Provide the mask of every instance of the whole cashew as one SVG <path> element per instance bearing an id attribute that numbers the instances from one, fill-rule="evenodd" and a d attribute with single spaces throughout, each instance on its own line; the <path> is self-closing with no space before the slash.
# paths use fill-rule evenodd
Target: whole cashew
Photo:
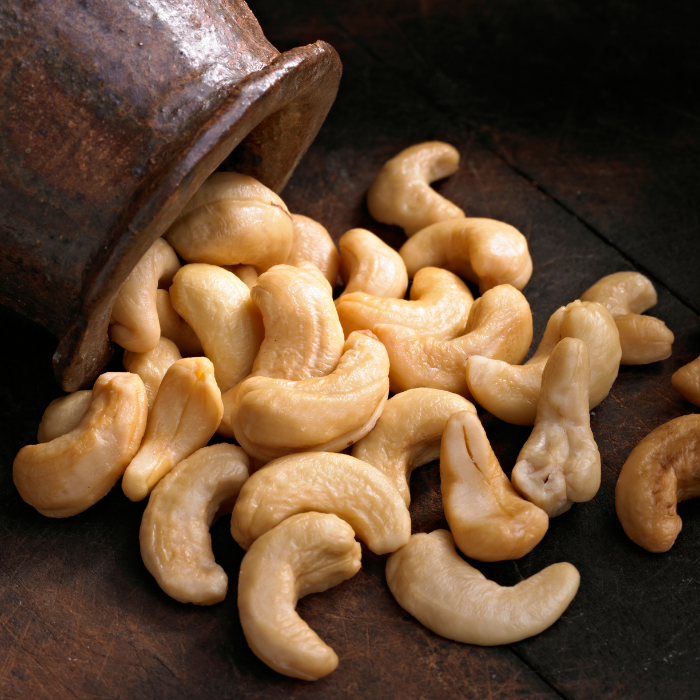
<path id="1" fill-rule="evenodd" d="M 204 352 L 200 341 L 192 329 L 177 313 L 173 308 L 168 290 L 158 290 L 156 298 L 157 311 L 161 329 L 161 336 L 174 342 L 182 355 L 186 357 L 203 356 Z"/>
<path id="2" fill-rule="evenodd" d="M 520 291 L 527 283 L 532 273 L 532 263 L 526 238 L 515 228 L 503 222 L 482 218 L 462 218 L 434 224 L 418 232 L 402 246 L 399 252 L 405 263 L 409 278 L 413 278 L 420 269 L 429 266 L 445 268 L 477 284 L 482 293 L 500 284 L 510 284 Z"/>
<path id="3" fill-rule="evenodd" d="M 473 355 L 482 355 L 514 363 L 520 362 L 524 359 L 532 339 L 532 318 L 529 305 L 522 293 L 509 285 L 500 285 L 488 291 L 472 305 L 464 335 L 451 340 L 436 338 L 405 327 L 393 325 L 376 325 L 374 331 L 385 346 L 390 360 L 390 373 L 391 391 L 396 392 L 419 387 L 431 387 L 469 396 L 465 373 L 468 358 Z"/>
<path id="4" fill-rule="evenodd" d="M 248 477 L 249 459 L 240 448 L 225 443 L 201 448 L 182 461 L 156 485 L 152 492 L 142 518 L 139 538 L 141 554 L 145 565 L 164 592 L 179 602 L 210 605 L 224 600 L 227 591 L 228 579 L 223 569 L 215 562 L 209 529 L 218 514 L 229 512 L 241 488 Z"/>
<path id="5" fill-rule="evenodd" d="M 576 568 L 567 562 L 554 564 L 511 587 L 503 587 L 491 581 L 461 558 L 456 551 L 453 538 L 447 530 L 437 530 L 429 534 L 421 533 L 413 535 L 409 543 L 388 558 L 386 569 L 387 583 L 398 604 L 430 630 L 442 636 L 459 642 L 487 646 L 513 643 L 541 633 L 559 619 L 579 590 L 580 576 Z"/>
<path id="6" fill-rule="evenodd" d="M 93 387 L 91 405 L 75 429 L 43 444 L 26 446 L 19 451 L 13 463 L 13 479 L 22 499 L 45 516 L 58 518 L 72 516 L 85 510 L 106 495 L 116 483 L 138 450 L 146 425 L 148 410 L 145 388 L 141 379 L 135 374 L 112 372 L 99 376 Z"/>
<path id="7" fill-rule="evenodd" d="M 161 478 L 171 471 L 175 465 L 205 445 L 215 432 L 223 413 L 220 391 L 214 378 L 214 367 L 206 357 L 182 359 L 172 364 L 164 376 L 149 415 L 145 433 L 140 448 L 125 471 L 122 481 L 122 490 L 131 501 L 139 501 L 146 497 Z"/>
<path id="8" fill-rule="evenodd" d="M 615 501 L 617 514 L 627 536 L 634 542 L 650 552 L 665 552 L 671 548 L 682 528 L 682 522 L 676 511 L 677 502 L 700 495 L 700 415 L 692 414 L 671 420 L 652 431 L 633 449 L 620 472 L 615 493 Z"/>
<path id="9" fill-rule="evenodd" d="M 549 518 L 543 510 L 519 496 L 502 470 L 479 420 L 472 412 L 464 411 L 451 415 L 443 434 L 440 456 L 441 489 L 445 516 L 459 548 L 466 556 L 483 561 L 496 561 L 520 558 L 532 550 L 541 540 L 548 529 Z"/>
<path id="10" fill-rule="evenodd" d="M 429 267 L 418 271 L 410 291 L 410 301 L 379 297 L 360 292 L 343 295 L 335 302 L 339 318 L 346 336 L 355 330 L 372 329 L 379 324 L 390 324 L 404 326 L 435 337 L 449 339 L 463 334 L 466 329 L 473 298 L 467 286 L 454 274 L 446 270 Z"/>
<path id="11" fill-rule="evenodd" d="M 544 369 L 534 428 L 519 455 L 511 476 L 511 481 L 519 493 L 546 512 L 550 518 L 566 512 L 574 502 L 584 502 L 593 499 L 600 485 L 601 475 L 600 455 L 590 427 L 589 398 L 590 367 L 586 343 L 576 338 L 563 338 L 552 352 Z"/>
<path id="12" fill-rule="evenodd" d="M 386 475 L 397 488 L 407 507 L 410 503 L 409 479 L 413 470 L 438 458 L 440 454 L 440 443 L 448 419 L 454 413 L 467 410 L 477 414 L 474 405 L 457 394 L 429 388 L 415 388 L 397 394 L 388 400 L 374 429 L 352 447 L 352 456 L 374 466 Z"/>
<path id="13" fill-rule="evenodd" d="M 73 430 L 77 427 L 92 403 L 92 389 L 74 392 L 62 397 L 53 400 L 44 411 L 37 435 L 37 443 L 43 443 L 49 442 Z"/>
<path id="14" fill-rule="evenodd" d="M 617 325 L 621 344 L 621 365 L 636 365 L 654 362 L 668 358 L 671 354 L 674 335 L 659 318 L 640 315 L 657 303 L 657 294 L 650 280 L 638 272 L 618 272 L 604 277 L 582 294 L 580 300 L 601 303 L 609 310 Z"/>
<path id="15" fill-rule="evenodd" d="M 700 356 L 693 361 L 685 365 L 676 371 L 672 376 L 672 383 L 676 390 L 688 401 L 696 406 L 700 406 Z"/>
<path id="16" fill-rule="evenodd" d="M 470 357 L 467 363 L 466 378 L 469 390 L 477 403 L 501 420 L 518 425 L 534 425 L 536 411 L 544 368 L 552 350 L 562 338 L 571 337 L 581 339 L 587 344 L 591 370 L 589 394 L 589 408 L 594 408 L 607 396 L 618 373 L 621 352 L 617 327 L 612 317 L 605 307 L 597 303 L 577 300 L 557 310 L 550 318 L 537 351 L 525 365 L 511 365 L 506 362 L 476 356 Z"/>
<path id="17" fill-rule="evenodd" d="M 112 340 L 127 350 L 134 352 L 145 352 L 154 348 L 158 343 L 161 332 L 156 303 L 156 294 L 159 284 L 168 285 L 179 268 L 180 263 L 175 252 L 165 240 L 159 237 L 144 255 L 121 287 L 115 299 L 112 310 L 109 331 Z"/>
<path id="18" fill-rule="evenodd" d="M 338 657 L 298 615 L 295 610 L 297 601 L 308 594 L 322 592 L 355 575 L 361 567 L 361 549 L 350 526 L 335 516 L 316 513 L 304 513 L 289 518 L 254 542 L 241 563 L 238 588 L 238 605 L 241 625 L 248 644 L 258 658 L 279 673 L 304 680 L 315 680 L 332 672 L 338 666 Z"/>
<path id="19" fill-rule="evenodd" d="M 367 206 L 373 218 L 382 223 L 399 225 L 410 236 L 427 226 L 436 222 L 465 216 L 463 210 L 440 195 L 429 184 L 452 174 L 458 169 L 460 158 L 459 151 L 447 143 L 435 141 L 417 144 L 404 150 L 385 163 L 373 182 L 367 194 Z"/>
<path id="20" fill-rule="evenodd" d="M 145 386 L 149 410 L 152 406 L 164 375 L 172 364 L 181 359 L 182 357 L 175 343 L 165 337 L 161 337 L 157 346 L 153 349 L 144 353 L 134 353 L 126 351 L 123 357 L 123 364 L 125 369 L 140 376 Z"/>
<path id="21" fill-rule="evenodd" d="M 311 262 L 322 272 L 332 287 L 336 284 L 339 270 L 340 260 L 337 248 L 326 228 L 318 222 L 308 217 L 298 214 L 292 214 L 293 234 L 293 242 L 291 251 L 285 263 L 293 266 L 302 261 Z"/>
<path id="22" fill-rule="evenodd" d="M 411 530 L 411 521 L 407 507 L 389 478 L 372 466 L 349 455 L 319 452 L 286 456 L 271 462 L 264 468 L 255 472 L 242 488 L 231 517 L 231 534 L 242 548 L 247 550 L 255 540 L 284 520 L 297 513 L 313 511 L 334 514 L 350 523 L 359 538 L 377 555 L 394 551 L 408 542 Z"/>
<path id="23" fill-rule="evenodd" d="M 223 265 L 250 264 L 263 271 L 276 264 L 284 263 L 290 253 L 293 237 L 292 219 L 285 204 L 279 196 L 252 177 L 233 172 L 214 172 L 204 183 L 189 201 L 165 235 L 172 246 L 186 261 Z"/>

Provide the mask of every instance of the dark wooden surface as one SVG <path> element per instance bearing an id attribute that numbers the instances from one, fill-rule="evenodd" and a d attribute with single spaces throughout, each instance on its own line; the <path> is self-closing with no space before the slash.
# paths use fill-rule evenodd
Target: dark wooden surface
<path id="1" fill-rule="evenodd" d="M 614 488 L 618 473 L 631 448 L 651 429 L 676 416 L 699 411 L 676 394 L 670 383 L 671 372 L 700 354 L 700 104 L 697 30 L 700 6 L 691 3 L 549 1 L 343 0 L 320 2 L 253 0 L 250 5 L 271 42 L 282 51 L 323 38 L 338 49 L 345 68 L 340 94 L 322 131 L 282 195 L 292 210 L 321 220 L 337 238 L 350 227 L 367 226 L 396 246 L 404 240 L 400 230 L 372 224 L 363 195 L 381 164 L 403 147 L 426 139 L 444 139 L 461 150 L 462 167 L 437 188 L 472 215 L 506 220 L 527 234 L 534 263 L 533 277 L 525 291 L 534 312 L 536 345 L 549 315 L 608 272 L 636 268 L 651 276 L 660 295 L 652 314 L 662 318 L 677 336 L 672 358 L 650 366 L 622 368 L 610 395 L 595 411 L 591 421 L 603 460 L 603 480 L 597 498 L 553 520 L 543 542 L 521 561 L 477 566 L 500 583 L 512 584 L 556 561 L 570 560 L 582 573 L 579 593 L 561 620 L 537 637 L 507 647 L 479 648 L 450 642 L 430 633 L 397 606 L 385 585 L 384 560 L 363 549 L 363 570 L 342 586 L 299 602 L 302 615 L 339 653 L 340 668 L 317 684 L 294 681 L 271 672 L 248 650 L 238 622 L 235 591 L 241 555 L 222 519 L 213 528 L 214 551 L 231 578 L 227 601 L 210 609 L 179 605 L 161 592 L 140 561 L 137 532 L 144 505 L 129 503 L 118 488 L 85 514 L 58 522 L 43 517 L 22 502 L 11 483 L 11 463 L 18 449 L 33 440 L 43 409 L 59 392 L 50 368 L 55 339 L 11 311 L 0 310 L 3 334 L 0 386 L 0 698 L 204 698 L 208 697 L 409 698 L 698 698 L 700 686 L 700 504 L 690 501 L 679 506 L 684 528 L 670 553 L 652 556 L 627 540 L 614 513 Z M 411 511 L 416 532 L 444 526 L 436 463 L 413 473 Z M 483 416 L 487 432 L 508 474 L 529 431 Z"/>

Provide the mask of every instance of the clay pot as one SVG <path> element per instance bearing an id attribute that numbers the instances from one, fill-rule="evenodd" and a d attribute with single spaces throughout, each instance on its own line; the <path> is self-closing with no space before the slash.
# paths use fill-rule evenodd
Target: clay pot
<path id="1" fill-rule="evenodd" d="M 112 354 L 107 329 L 113 299 L 123 281 L 155 239 L 163 233 L 203 180 L 225 160 L 223 168 L 248 173 L 279 192 L 319 129 L 335 97 L 342 64 L 333 48 L 322 41 L 281 54 L 266 40 L 254 16 L 242 0 L 54 0 L 37 3 L 9 0 L 1 12 L 0 95 L 0 301 L 46 326 L 60 339 L 54 358 L 55 373 L 65 391 L 89 386 Z"/>

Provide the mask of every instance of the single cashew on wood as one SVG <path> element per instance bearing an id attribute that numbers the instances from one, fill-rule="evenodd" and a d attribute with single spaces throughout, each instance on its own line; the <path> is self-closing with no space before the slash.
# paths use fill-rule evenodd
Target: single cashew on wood
<path id="1" fill-rule="evenodd" d="M 698 358 L 677 370 L 672 376 L 672 383 L 676 390 L 688 401 L 696 406 L 700 406 L 700 356 Z"/>
<path id="2" fill-rule="evenodd" d="M 615 492 L 616 512 L 625 532 L 632 541 L 651 552 L 665 552 L 671 548 L 682 528 L 682 522 L 676 511 L 677 502 L 700 495 L 700 415 L 692 414 L 673 419 L 652 431 L 633 449 L 621 470 Z"/>
<path id="3" fill-rule="evenodd" d="M 615 320 L 619 331 L 622 355 L 621 365 L 636 365 L 654 362 L 668 358 L 671 354 L 674 335 L 660 319 L 641 315 L 657 303 L 657 294 L 651 281 L 639 272 L 617 272 L 604 277 L 582 294 L 581 300 L 601 303 L 608 309 Z"/>
<path id="4" fill-rule="evenodd" d="M 595 408 L 607 395 L 618 373 L 621 351 L 617 326 L 607 309 L 601 304 L 577 300 L 557 310 L 550 318 L 539 346 L 532 358 L 522 366 L 479 356 L 470 357 L 467 363 L 466 378 L 469 390 L 477 403 L 501 420 L 518 425 L 534 425 L 543 372 L 551 351 L 562 338 L 571 337 L 583 340 L 587 345 L 591 372 L 589 390 L 589 409 Z"/>
<path id="5" fill-rule="evenodd" d="M 48 442 L 75 429 L 80 422 L 92 403 L 92 389 L 74 392 L 62 397 L 53 400 L 44 411 L 37 435 L 37 443 L 43 443 Z"/>
<path id="6" fill-rule="evenodd" d="M 410 300 L 383 298 L 360 292 L 343 295 L 336 301 L 338 315 L 346 337 L 355 330 L 372 329 L 379 324 L 390 324 L 404 326 L 434 337 L 449 339 L 462 335 L 466 330 L 470 310 L 474 300 L 472 294 L 462 280 L 451 272 L 438 268 L 428 267 L 418 271 L 410 291 Z"/>
<path id="7" fill-rule="evenodd" d="M 398 604 L 430 630 L 446 638 L 465 643 L 487 646 L 515 643 L 544 631 L 560 618 L 578 591 L 580 576 L 576 568 L 567 562 L 554 564 L 511 587 L 498 585 L 462 559 L 456 551 L 453 538 L 447 530 L 437 530 L 429 534 L 421 533 L 413 535 L 409 543 L 388 558 L 386 569 L 387 583 Z"/>
<path id="8" fill-rule="evenodd" d="M 161 336 L 174 342 L 181 354 L 185 357 L 203 356 L 204 352 L 200 341 L 190 326 L 177 314 L 171 303 L 169 291 L 158 289 L 156 299 L 156 305 L 161 331 Z"/>
<path id="9" fill-rule="evenodd" d="M 420 269 L 430 266 L 445 268 L 477 284 L 482 293 L 500 284 L 510 284 L 520 291 L 527 283 L 532 273 L 532 263 L 526 238 L 513 226 L 496 220 L 481 218 L 463 218 L 434 224 L 418 232 L 402 246 L 399 252 L 405 263 L 409 277 L 413 278 Z"/>
<path id="10" fill-rule="evenodd" d="M 284 263 L 288 257 L 292 246 L 293 232 L 291 216 L 285 204 L 279 196 L 253 178 L 239 173 L 215 172 L 203 184 L 189 201 L 165 235 L 172 246 L 182 258 L 191 263 L 197 262 L 218 265 L 250 264 L 263 271 L 276 264 Z"/>
<path id="11" fill-rule="evenodd" d="M 375 220 L 387 224 L 397 225 L 403 228 L 408 237 L 436 222 L 463 217 L 465 213 L 459 207 L 440 195 L 429 184 L 453 174 L 458 169 L 460 158 L 458 150 L 446 143 L 433 141 L 418 144 L 404 150 L 385 163 L 373 182 L 367 194 L 368 209 Z"/>
<path id="12" fill-rule="evenodd" d="M 409 478 L 414 469 L 439 458 L 442 435 L 449 417 L 454 413 L 467 410 L 476 414 L 476 409 L 471 403 L 459 395 L 432 388 L 416 388 L 397 394 L 388 400 L 374 429 L 352 447 L 352 456 L 374 466 L 386 475 L 397 488 L 407 507 L 410 503 Z"/>
<path id="13" fill-rule="evenodd" d="M 156 302 L 156 294 L 159 284 L 167 287 L 180 266 L 176 253 L 166 241 L 159 237 L 144 255 L 121 287 L 115 299 L 111 315 L 109 334 L 112 340 L 127 350 L 134 352 L 145 352 L 157 346 L 161 332 Z"/>
<path id="14" fill-rule="evenodd" d="M 238 605 L 241 625 L 248 645 L 258 658 L 279 673 L 304 680 L 316 680 L 331 673 L 338 666 L 338 657 L 299 616 L 295 610 L 297 601 L 307 595 L 324 591 L 355 575 L 361 567 L 361 549 L 349 524 L 332 515 L 311 512 L 294 515 L 255 541 L 241 563 L 238 590 Z"/>
<path id="15" fill-rule="evenodd" d="M 408 542 L 411 531 L 410 516 L 406 505 L 389 478 L 372 466 L 348 455 L 318 452 L 286 456 L 273 461 L 253 474 L 241 491 L 231 516 L 231 532 L 238 545 L 247 550 L 256 539 L 285 519 L 297 513 L 314 511 L 335 514 L 350 524 L 359 538 L 377 555 L 394 551 Z"/>
<path id="16" fill-rule="evenodd" d="M 161 337 L 157 346 L 153 349 L 144 353 L 134 353 L 126 351 L 123 357 L 123 364 L 125 369 L 140 376 L 145 386 L 149 411 L 153 404 L 163 377 L 171 365 L 182 358 L 176 344 L 165 337 Z"/>
<path id="17" fill-rule="evenodd" d="M 136 374 L 112 372 L 99 376 L 92 389 L 92 403 L 75 429 L 43 444 L 26 446 L 19 451 L 13 463 L 13 479 L 22 499 L 45 516 L 58 518 L 72 516 L 85 510 L 106 495 L 116 483 L 139 448 L 146 426 L 148 410 L 146 392 L 142 381 Z"/>
<path id="18" fill-rule="evenodd" d="M 440 457 L 441 489 L 445 516 L 459 548 L 467 556 L 482 561 L 497 561 L 520 558 L 532 550 L 541 540 L 548 529 L 549 518 L 543 510 L 519 496 L 502 470 L 479 419 L 472 413 L 464 411 L 450 416 L 443 434 Z"/>
<path id="19" fill-rule="evenodd" d="M 397 392 L 419 387 L 429 387 L 469 396 L 465 373 L 468 358 L 474 355 L 487 356 L 510 363 L 519 363 L 524 359 L 532 339 L 532 317 L 529 305 L 523 294 L 510 285 L 500 285 L 488 291 L 472 305 L 464 335 L 450 340 L 440 339 L 406 327 L 378 324 L 373 331 L 385 346 L 390 360 L 390 372 L 391 390 Z"/>
<path id="20" fill-rule="evenodd" d="M 285 264 L 295 265 L 303 261 L 311 262 L 322 272 L 332 287 L 336 284 L 339 270 L 340 260 L 338 251 L 333 240 L 325 227 L 318 222 L 308 217 L 298 214 L 292 214 L 293 234 L 293 242 L 291 251 Z"/>
<path id="21" fill-rule="evenodd" d="M 530 501 L 544 510 L 550 518 L 566 512 L 574 502 L 586 502 L 594 497 L 600 485 L 601 475 L 600 455 L 590 427 L 589 395 L 590 367 L 586 343 L 576 338 L 563 338 L 550 355 L 544 370 L 534 429 L 520 452 L 510 479 L 517 491 Z"/>
<path id="22" fill-rule="evenodd" d="M 127 468 L 122 481 L 122 489 L 130 500 L 139 501 L 146 497 L 161 478 L 171 471 L 175 465 L 205 445 L 216 431 L 223 413 L 221 394 L 214 377 L 214 367 L 206 357 L 182 359 L 176 362 L 168 369 L 162 381 L 149 415 L 144 437 L 139 450 Z"/>
<path id="23" fill-rule="evenodd" d="M 226 444 L 217 444 L 201 448 L 180 463 L 158 483 L 151 493 L 147 507 L 143 514 L 140 531 L 140 549 L 144 563 L 163 591 L 179 602 L 209 605 L 225 600 L 229 579 L 223 569 L 215 562 L 209 529 L 217 515 L 230 511 L 241 488 L 249 475 L 249 459 L 239 447 Z"/>

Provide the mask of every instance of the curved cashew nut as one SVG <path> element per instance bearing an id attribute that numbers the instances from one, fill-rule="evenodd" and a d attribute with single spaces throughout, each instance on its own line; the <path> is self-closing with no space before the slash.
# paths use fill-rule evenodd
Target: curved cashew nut
<path id="1" fill-rule="evenodd" d="M 254 473 L 242 488 L 231 517 L 231 534 L 242 548 L 247 550 L 255 540 L 293 514 L 311 511 L 334 514 L 348 522 L 362 541 L 377 555 L 392 552 L 407 543 L 410 537 L 411 523 L 409 512 L 401 497 L 388 477 L 372 466 L 348 455 L 320 452 L 286 456 L 276 460 Z"/>
<path id="2" fill-rule="evenodd" d="M 293 237 L 292 219 L 286 205 L 278 195 L 253 178 L 239 173 L 215 172 L 200 187 L 165 234 L 172 247 L 187 261 L 223 265 L 250 264 L 261 270 L 267 270 L 271 266 L 285 262 L 291 249 Z"/>
<path id="3" fill-rule="evenodd" d="M 468 358 L 474 355 L 482 355 L 514 363 L 520 362 L 524 359 L 532 339 L 532 317 L 529 305 L 522 293 L 509 285 L 500 285 L 488 291 L 472 305 L 464 335 L 449 341 L 423 334 L 411 329 L 394 325 L 376 325 L 374 331 L 385 346 L 390 359 L 390 373 L 391 391 L 396 392 L 419 387 L 431 387 L 469 396 L 465 373 Z"/>
<path id="4" fill-rule="evenodd" d="M 447 530 L 437 530 L 429 534 L 421 533 L 412 536 L 410 543 L 388 558 L 386 569 L 387 583 L 398 604 L 430 630 L 444 637 L 460 642 L 487 646 L 513 643 L 541 633 L 559 619 L 579 590 L 580 576 L 576 568 L 568 563 L 556 563 L 511 587 L 503 587 L 488 579 L 459 556 L 455 549 L 453 538 Z"/>
<path id="5" fill-rule="evenodd" d="M 544 369 L 534 429 L 520 452 L 510 479 L 519 493 L 545 511 L 550 518 L 566 512 L 574 502 L 584 502 L 593 499 L 600 485 L 601 475 L 600 455 L 590 427 L 589 398 L 590 367 L 586 343 L 576 338 L 563 338 L 552 352 Z"/>
<path id="6" fill-rule="evenodd" d="M 176 362 L 165 373 L 149 415 L 145 433 L 140 448 L 125 471 L 122 481 L 122 490 L 131 501 L 141 500 L 147 496 L 162 477 L 172 470 L 175 465 L 205 445 L 216 431 L 223 413 L 223 408 L 220 391 L 214 378 L 214 368 L 208 358 L 185 358 Z"/>
<path id="7" fill-rule="evenodd" d="M 674 373 L 671 380 L 674 387 L 686 400 L 695 405 L 700 406 L 700 356 L 693 361 L 683 366 Z"/>
<path id="8" fill-rule="evenodd" d="M 615 320 L 619 331 L 622 354 L 621 365 L 635 365 L 651 363 L 668 358 L 671 354 L 674 335 L 659 318 L 640 315 L 657 303 L 657 294 L 651 281 L 639 272 L 617 272 L 604 277 L 581 295 L 580 300 L 600 303 L 608 309 Z"/>
<path id="9" fill-rule="evenodd" d="M 459 548 L 466 556 L 483 561 L 495 561 L 520 558 L 532 550 L 542 539 L 548 528 L 549 518 L 543 510 L 519 496 L 502 470 L 479 420 L 474 414 L 465 411 L 451 415 L 443 434 L 440 457 L 441 489 L 445 516 Z"/>
<path id="10" fill-rule="evenodd" d="M 234 413 L 233 430 L 237 441 L 249 455 L 265 462 L 290 453 L 310 451 L 339 452 L 363 437 L 372 429 L 381 413 L 389 393 L 389 361 L 383 345 L 368 330 L 352 333 L 345 344 L 343 355 L 335 371 L 324 377 L 314 377 L 296 382 L 266 377 L 250 377 L 239 386 L 236 397 L 237 409 Z"/>
<path id="11" fill-rule="evenodd" d="M 700 495 L 700 415 L 692 414 L 673 419 L 652 431 L 633 449 L 621 470 L 616 487 L 615 500 L 617 514 L 626 534 L 632 541 L 651 552 L 665 552 L 671 548 L 682 528 L 682 522 L 676 511 L 677 502 Z"/>
<path id="12" fill-rule="evenodd" d="M 477 403 L 501 420 L 518 425 L 534 425 L 543 372 L 550 353 L 562 338 L 571 337 L 583 340 L 587 345 L 591 370 L 589 392 L 589 408 L 594 408 L 607 396 L 618 373 L 621 352 L 617 327 L 610 313 L 601 304 L 577 300 L 557 310 L 550 318 L 537 351 L 525 365 L 512 365 L 505 362 L 478 356 L 470 357 L 467 363 L 466 376 L 469 390 Z"/>
<path id="13" fill-rule="evenodd" d="M 470 310 L 474 300 L 467 286 L 454 274 L 446 270 L 429 267 L 419 271 L 410 290 L 410 300 L 377 297 L 361 292 L 357 292 L 341 296 L 336 303 L 339 318 L 346 336 L 355 330 L 372 329 L 379 324 L 390 324 L 404 326 L 440 338 L 453 338 L 463 334 L 466 329 Z"/>
<path id="14" fill-rule="evenodd" d="M 362 292 L 379 297 L 403 299 L 408 285 L 408 277 L 404 263 L 399 253 L 385 243 L 373 233 L 364 229 L 356 228 L 346 232 L 339 240 L 340 254 L 340 276 L 346 287 L 341 296 L 356 292 Z"/>
<path id="15" fill-rule="evenodd" d="M 405 262 L 409 278 L 413 278 L 420 269 L 429 266 L 445 268 L 477 284 L 482 293 L 500 284 L 510 284 L 520 291 L 527 283 L 532 273 L 532 262 L 528 248 L 527 240 L 518 230 L 506 223 L 486 218 L 463 218 L 434 224 L 420 231 L 402 246 L 399 253 Z"/>
<path id="16" fill-rule="evenodd" d="M 240 264 L 242 265 L 222 265 L 222 267 L 235 275 L 239 279 L 244 282 L 249 289 L 252 289 L 255 285 L 259 276 L 258 272 L 254 266 Z"/>
<path id="17" fill-rule="evenodd" d="M 410 503 L 409 479 L 413 470 L 438 458 L 440 454 L 440 443 L 448 419 L 454 413 L 466 410 L 476 414 L 476 409 L 471 403 L 459 395 L 437 389 L 417 388 L 397 394 L 388 400 L 374 429 L 352 447 L 352 456 L 374 466 L 386 475 L 397 488 L 407 507 Z"/>
<path id="18" fill-rule="evenodd" d="M 285 264 L 295 265 L 303 261 L 311 262 L 322 272 L 332 287 L 336 284 L 339 270 L 340 260 L 338 251 L 333 240 L 325 227 L 318 222 L 308 217 L 298 214 L 292 214 L 293 234 L 293 242 L 291 251 Z"/>
<path id="19" fill-rule="evenodd" d="M 350 526 L 335 516 L 316 513 L 304 513 L 289 518 L 257 540 L 242 559 L 238 589 L 238 605 L 241 625 L 248 644 L 257 657 L 277 672 L 296 678 L 315 680 L 332 672 L 338 666 L 338 657 L 295 612 L 296 601 L 306 595 L 324 591 L 355 575 L 361 567 L 361 549 Z"/>
<path id="20" fill-rule="evenodd" d="M 142 519 L 139 538 L 141 553 L 144 563 L 163 591 L 179 602 L 209 605 L 222 601 L 226 597 L 228 578 L 223 569 L 215 562 L 209 529 L 218 514 L 229 511 L 248 476 L 249 461 L 243 450 L 233 445 L 218 444 L 207 447 L 203 447 L 181 462 L 155 486 L 151 494 Z"/>
<path id="21" fill-rule="evenodd" d="M 218 266 L 205 264 L 190 264 L 182 267 L 175 276 L 169 293 L 174 309 L 190 326 L 201 341 L 205 354 L 214 364 L 216 381 L 223 393 L 246 377 L 250 372 L 263 339 L 264 331 L 260 312 L 252 299 L 249 288 L 234 274 Z"/>
<path id="22" fill-rule="evenodd" d="M 460 158 L 458 150 L 446 143 L 433 141 L 418 144 L 404 150 L 385 163 L 375 178 L 367 194 L 367 206 L 373 218 L 382 223 L 402 226 L 407 236 L 411 236 L 423 228 L 439 221 L 463 217 L 463 210 L 440 195 L 429 184 L 452 174 L 458 169 Z"/>
<path id="23" fill-rule="evenodd" d="M 165 240 L 159 237 L 144 255 L 121 287 L 115 299 L 111 315 L 109 334 L 112 340 L 127 350 L 134 352 L 145 352 L 155 347 L 161 335 L 161 331 L 156 304 L 156 294 L 159 284 L 168 285 L 179 268 L 180 263 L 175 252 Z"/>
<path id="24" fill-rule="evenodd" d="M 26 446 L 19 451 L 13 463 L 13 479 L 22 499 L 45 516 L 58 518 L 71 516 L 84 511 L 107 494 L 118 480 L 137 451 L 146 427 L 148 409 L 145 389 L 142 381 L 136 374 L 114 372 L 102 374 L 94 383 L 90 407 L 74 430 L 43 444 Z"/>
<path id="25" fill-rule="evenodd" d="M 140 376 L 145 386 L 149 410 L 153 404 L 163 377 L 171 365 L 182 358 L 176 344 L 165 337 L 161 337 L 157 346 L 153 349 L 144 353 L 134 353 L 126 351 L 123 357 L 123 365 L 126 370 Z"/>
<path id="26" fill-rule="evenodd" d="M 44 413 L 38 429 L 37 438 L 38 444 L 49 442 L 75 429 L 79 424 L 92 403 L 92 389 L 74 392 L 62 397 L 55 399 L 49 404 Z"/>
<path id="27" fill-rule="evenodd" d="M 156 297 L 156 305 L 161 331 L 161 336 L 174 342 L 181 354 L 186 357 L 203 356 L 204 352 L 200 341 L 190 326 L 177 314 L 171 303 L 169 291 L 158 289 Z"/>

